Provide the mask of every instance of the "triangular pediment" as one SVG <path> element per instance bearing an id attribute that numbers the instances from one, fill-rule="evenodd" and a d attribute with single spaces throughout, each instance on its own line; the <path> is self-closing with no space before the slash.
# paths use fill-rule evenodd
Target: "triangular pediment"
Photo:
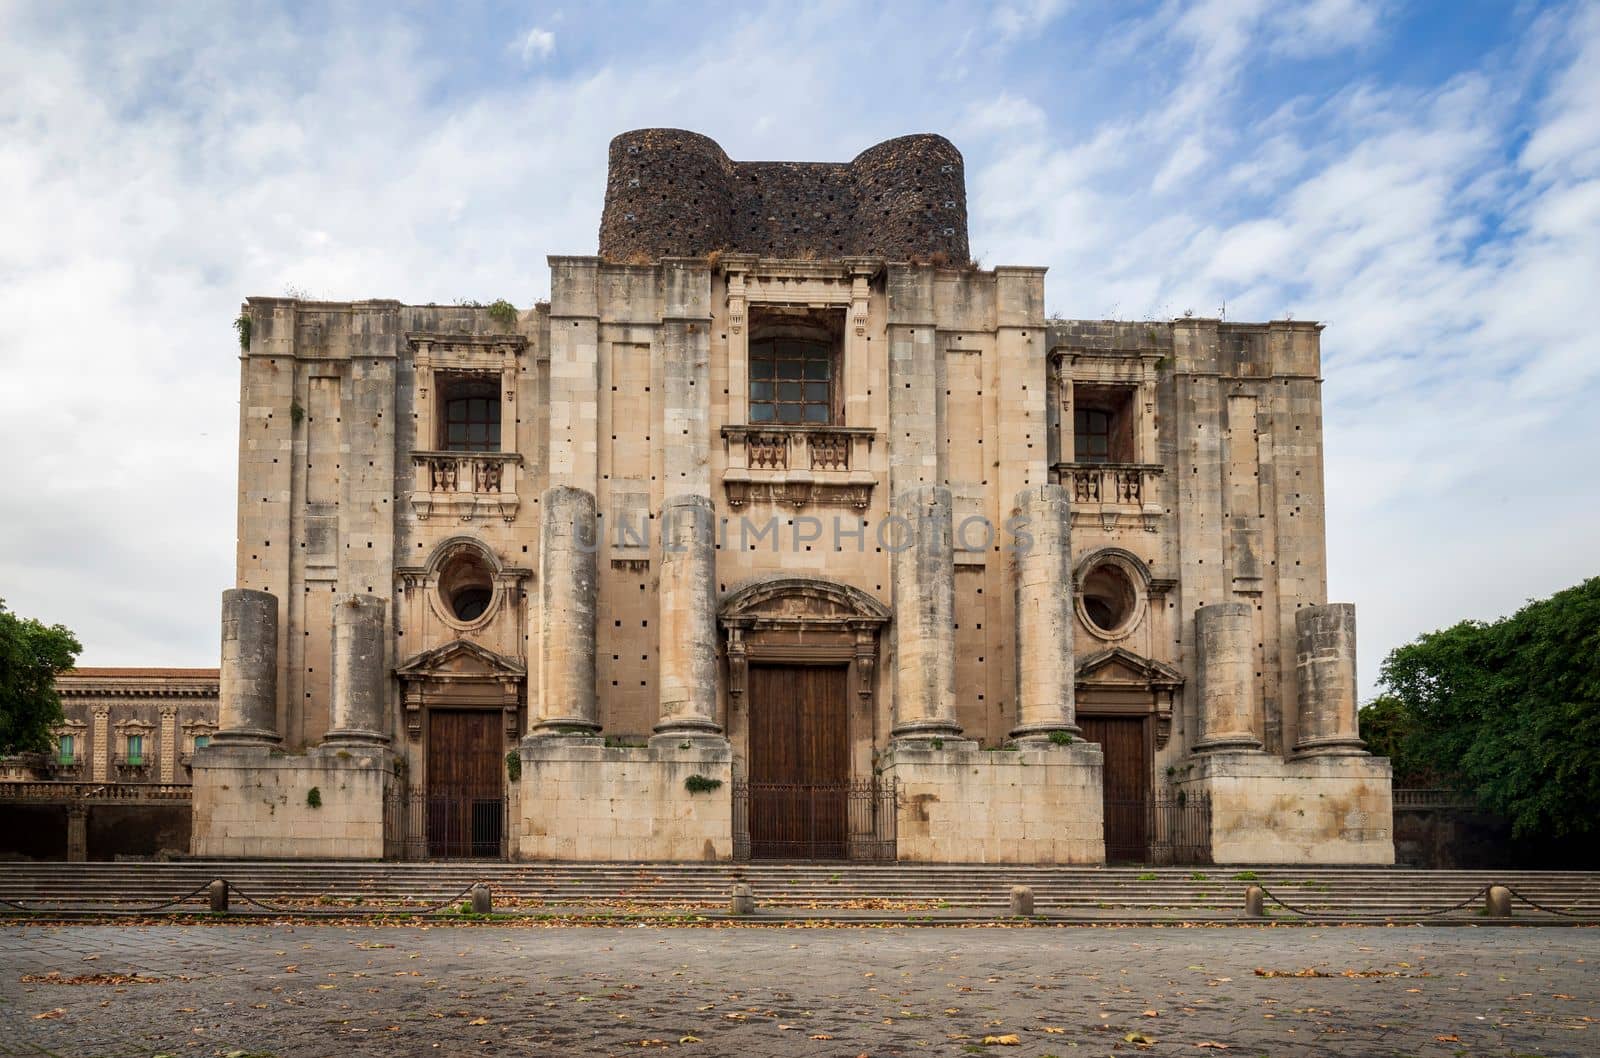
<path id="1" fill-rule="evenodd" d="M 1113 686 L 1159 686 L 1172 687 L 1181 686 L 1185 679 L 1182 672 L 1171 666 L 1139 655 L 1120 647 L 1114 647 L 1086 656 L 1079 661 L 1077 668 L 1078 683 Z"/>
<path id="2" fill-rule="evenodd" d="M 395 672 L 403 679 L 422 679 L 426 678 L 489 679 L 520 678 L 526 675 L 526 669 L 519 661 L 499 654 L 469 640 L 457 640 L 415 655 L 398 666 Z"/>

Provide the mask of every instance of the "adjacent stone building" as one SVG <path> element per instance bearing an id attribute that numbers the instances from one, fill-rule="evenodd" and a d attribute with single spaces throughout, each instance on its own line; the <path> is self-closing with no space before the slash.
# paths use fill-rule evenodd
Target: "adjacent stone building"
<path id="1" fill-rule="evenodd" d="M 64 717 L 51 752 L 0 759 L 0 807 L 7 824 L 0 839 L 0 853 L 77 860 L 187 852 L 191 842 L 190 813 L 191 767 L 195 750 L 204 748 L 217 729 L 218 669 L 183 668 L 84 668 L 66 671 L 55 681 Z"/>
<path id="2" fill-rule="evenodd" d="M 1326 602 L 1318 324 L 1197 319 L 1135 323 L 1046 319 L 1043 269 L 969 263 L 962 156 L 937 135 L 892 139 L 841 165 L 732 162 L 712 140 L 677 130 L 638 130 L 613 140 L 598 256 L 551 256 L 551 300 L 530 309 L 252 298 L 243 306 L 237 586 L 224 594 L 219 732 L 196 757 L 194 852 L 207 855 L 715 860 L 746 856 L 1061 863 L 1195 856 L 1226 862 L 1392 862 L 1389 769 L 1356 741 L 1353 608 Z"/>

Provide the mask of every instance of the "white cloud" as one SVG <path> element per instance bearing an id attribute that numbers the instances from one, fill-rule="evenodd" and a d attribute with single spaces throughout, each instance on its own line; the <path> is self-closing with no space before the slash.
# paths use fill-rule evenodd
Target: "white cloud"
<path id="1" fill-rule="evenodd" d="M 533 27 L 523 35 L 520 45 L 520 52 L 523 63 L 530 63 L 536 60 L 550 57 L 554 52 L 556 40 L 553 32 L 539 27 Z"/>

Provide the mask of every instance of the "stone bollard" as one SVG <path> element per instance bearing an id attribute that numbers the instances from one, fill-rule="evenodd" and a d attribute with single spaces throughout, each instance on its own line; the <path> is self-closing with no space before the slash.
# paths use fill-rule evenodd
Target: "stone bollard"
<path id="1" fill-rule="evenodd" d="M 1031 887 L 1018 885 L 1010 888 L 1009 905 L 1009 914 L 1013 917 L 1031 917 L 1034 913 L 1034 893 Z"/>
<path id="2" fill-rule="evenodd" d="M 1504 886 L 1492 885 L 1488 890 L 1485 900 L 1485 914 L 1489 917 L 1502 918 L 1512 916 L 1512 899 L 1510 890 Z"/>
<path id="3" fill-rule="evenodd" d="M 209 908 L 212 913 L 227 913 L 229 909 L 229 884 L 224 880 L 216 879 L 208 887 Z"/>
<path id="4" fill-rule="evenodd" d="M 743 916 L 753 914 L 755 910 L 755 904 L 751 887 L 746 883 L 740 882 L 733 884 L 729 910 L 731 914 Z"/>
<path id="5" fill-rule="evenodd" d="M 1266 918 L 1264 903 L 1264 891 L 1260 886 L 1252 885 L 1245 890 L 1245 916 L 1249 918 Z"/>
<path id="6" fill-rule="evenodd" d="M 480 883 L 475 885 L 471 891 L 471 909 L 473 914 L 488 915 L 493 912 L 492 894 L 488 886 Z"/>

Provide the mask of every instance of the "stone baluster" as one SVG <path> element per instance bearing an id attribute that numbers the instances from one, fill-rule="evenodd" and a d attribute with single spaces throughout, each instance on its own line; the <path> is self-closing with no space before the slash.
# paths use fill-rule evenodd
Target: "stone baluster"
<path id="1" fill-rule="evenodd" d="M 1261 722 L 1255 698 L 1254 614 L 1248 603 L 1222 603 L 1198 608 L 1195 618 L 1198 665 L 1199 737 L 1194 748 L 1198 751 L 1260 750 L 1262 743 Z"/>
<path id="2" fill-rule="evenodd" d="M 892 552 L 891 579 L 895 612 L 894 739 L 959 738 L 962 731 L 955 717 L 954 588 L 952 501 L 948 487 L 927 485 L 907 490 L 895 497 L 892 522 L 885 534 Z"/>
<path id="3" fill-rule="evenodd" d="M 1075 715 L 1074 623 L 1068 494 L 1060 485 L 1045 484 L 1022 490 L 1016 496 L 1016 513 L 1030 539 L 1027 547 L 1016 552 L 1014 570 L 1018 725 L 1010 732 L 1012 739 L 1028 742 L 1047 742 L 1053 733 L 1078 734 Z"/>
<path id="4" fill-rule="evenodd" d="M 539 553 L 538 698 L 531 720 L 530 734 L 576 731 L 594 733 L 600 730 L 596 692 L 596 553 L 599 544 L 594 494 L 572 486 L 557 486 L 544 491 L 541 502 L 543 520 Z"/>
<path id="5" fill-rule="evenodd" d="M 660 718 L 654 730 L 661 738 L 701 735 L 721 736 L 716 714 L 717 643 L 714 534 L 714 513 L 709 498 L 699 495 L 681 495 L 667 499 L 662 505 L 659 601 L 660 649 L 659 698 Z"/>
<path id="6" fill-rule="evenodd" d="M 387 600 L 372 594 L 351 594 L 338 599 L 334 606 L 333 629 L 331 726 L 324 738 L 324 744 L 382 745 L 389 742 L 386 713 L 388 679 L 385 667 L 385 636 Z"/>
<path id="7" fill-rule="evenodd" d="M 221 745 L 271 745 L 282 740 L 277 728 L 278 600 L 269 592 L 247 589 L 230 589 L 223 591 L 221 657 L 219 679 L 219 728 L 212 742 Z"/>
<path id="8" fill-rule="evenodd" d="M 1300 755 L 1351 755 L 1365 752 L 1358 733 L 1357 705 L 1355 608 L 1353 604 L 1331 603 L 1300 608 L 1296 612 L 1298 719 L 1295 752 Z"/>

